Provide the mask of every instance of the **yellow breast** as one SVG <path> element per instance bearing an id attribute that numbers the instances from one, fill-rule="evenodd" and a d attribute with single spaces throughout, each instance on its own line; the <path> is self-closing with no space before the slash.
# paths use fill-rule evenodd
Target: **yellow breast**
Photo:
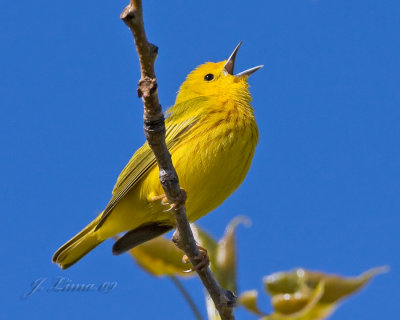
<path id="1" fill-rule="evenodd" d="M 251 107 L 242 105 L 234 101 L 226 101 L 222 104 L 217 100 L 219 107 L 211 109 L 203 115 L 201 120 L 171 152 L 172 160 L 177 171 L 181 187 L 187 192 L 186 208 L 189 221 L 195 221 L 217 207 L 239 187 L 248 172 L 258 139 L 258 131 Z M 158 168 L 150 174 L 155 175 L 145 180 L 155 183 L 145 190 L 150 190 L 150 197 L 163 192 L 158 181 Z M 158 212 L 158 218 L 171 220 L 167 216 Z"/>

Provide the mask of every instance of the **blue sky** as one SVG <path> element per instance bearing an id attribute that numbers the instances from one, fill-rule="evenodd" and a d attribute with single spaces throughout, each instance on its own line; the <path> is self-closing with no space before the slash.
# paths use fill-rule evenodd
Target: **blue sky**
<path id="1" fill-rule="evenodd" d="M 166 107 L 174 102 L 175 94 L 187 73 L 203 62 L 224 60 L 240 40 L 244 42 L 238 56 L 236 71 L 261 64 L 266 66 L 249 80 L 261 136 L 251 169 L 242 187 L 217 210 L 198 222 L 217 237 L 222 235 L 225 225 L 236 215 L 247 215 L 254 221 L 251 228 L 240 227 L 238 231 L 239 261 L 239 285 L 241 289 L 261 288 L 261 277 L 267 274 L 300 266 L 348 275 L 356 275 L 369 268 L 385 264 L 393 268 L 390 273 L 376 278 L 366 289 L 349 300 L 336 312 L 332 319 L 388 319 L 398 313 L 396 293 L 400 284 L 399 268 L 400 154 L 399 146 L 400 130 L 400 47 L 398 38 L 400 3 L 395 1 L 345 0 L 293 1 L 283 0 L 251 1 L 245 5 L 243 1 L 144 1 L 145 21 L 149 39 L 160 47 L 156 68 L 161 104 Z M 84 318 L 109 319 L 116 316 L 121 319 L 188 319 L 189 309 L 168 279 L 154 279 L 138 268 L 127 255 L 118 257 L 111 256 L 112 241 L 106 242 L 69 270 L 61 271 L 50 261 L 53 252 L 101 211 L 108 201 L 116 178 L 131 155 L 143 142 L 141 101 L 136 98 L 136 84 L 139 78 L 138 62 L 129 31 L 118 17 L 127 1 L 21 1 L 3 2 L 0 14 L 0 97 L 1 115 L 0 119 L 2 224 L 0 314 L 1 319 L 57 319 Z M 118 282 L 117 287 L 110 293 L 71 293 L 39 292 L 24 300 L 19 299 L 36 279 L 45 278 L 48 286 L 58 277 L 65 277 L 76 283 L 92 283 L 99 285 L 107 281 Z M 198 303 L 203 306 L 202 288 L 197 280 L 184 281 Z M 239 319 L 254 319 L 240 310 Z M 265 296 L 261 307 L 269 309 Z"/>

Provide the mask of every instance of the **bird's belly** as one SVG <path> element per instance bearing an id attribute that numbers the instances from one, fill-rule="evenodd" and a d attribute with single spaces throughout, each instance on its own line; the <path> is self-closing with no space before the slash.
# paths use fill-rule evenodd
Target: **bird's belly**
<path id="1" fill-rule="evenodd" d="M 224 136 L 221 140 L 221 137 L 217 136 L 213 138 L 207 137 L 194 144 L 188 144 L 172 153 L 172 158 L 178 174 L 181 187 L 185 189 L 187 193 L 187 199 L 186 203 L 187 213 L 190 221 L 194 221 L 208 213 L 217 207 L 239 187 L 246 175 L 251 163 L 255 148 L 255 142 L 251 140 L 251 135 L 238 137 L 233 134 L 230 136 Z"/>
<path id="2" fill-rule="evenodd" d="M 239 133 L 231 132 L 230 134 L 222 133 L 211 135 L 205 135 L 199 138 L 183 142 L 170 151 L 179 179 L 180 185 L 187 193 L 186 207 L 188 218 L 192 222 L 205 215 L 217 207 L 238 188 L 244 179 L 250 166 L 257 142 L 257 137 L 253 130 L 249 129 Z M 113 211 L 111 217 L 107 219 L 102 228 L 104 234 L 108 237 L 123 231 L 134 229 L 141 225 L 156 221 L 168 224 L 174 225 L 174 218 L 171 211 L 167 211 L 168 207 L 160 199 L 153 201 L 154 197 L 164 194 L 164 192 L 160 183 L 158 166 L 154 166 L 128 194 L 121 200 Z"/>

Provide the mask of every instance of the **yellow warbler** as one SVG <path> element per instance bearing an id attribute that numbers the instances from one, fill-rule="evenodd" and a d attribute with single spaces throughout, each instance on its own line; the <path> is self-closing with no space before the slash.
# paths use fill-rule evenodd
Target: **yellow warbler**
<path id="1" fill-rule="evenodd" d="M 226 61 L 215 63 L 208 62 L 198 67 L 188 75 L 186 80 L 181 86 L 174 105 L 167 111 L 166 128 L 166 141 L 182 187 L 187 193 L 186 205 L 188 218 L 192 222 L 205 215 L 220 205 L 243 181 L 251 164 L 258 138 L 258 134 L 247 81 L 247 77 L 263 66 L 258 66 L 235 75 L 233 73 L 236 55 L 241 44 L 241 42 Z M 114 244 L 113 253 L 118 254 L 173 229 L 174 225 L 173 214 L 162 199 L 163 190 L 159 181 L 159 172 L 155 157 L 147 143 L 137 150 L 118 178 L 108 205 L 100 215 L 78 234 L 57 250 L 52 260 L 64 269 L 71 266 L 103 241 L 120 233 L 128 232 Z"/>

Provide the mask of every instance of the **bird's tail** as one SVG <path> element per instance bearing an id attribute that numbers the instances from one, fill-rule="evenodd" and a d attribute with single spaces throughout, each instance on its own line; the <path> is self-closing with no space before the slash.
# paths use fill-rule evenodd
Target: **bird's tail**
<path id="1" fill-rule="evenodd" d="M 105 240 L 99 238 L 97 232 L 94 232 L 94 230 L 99 221 L 101 217 L 101 213 L 97 218 L 70 240 L 58 249 L 53 256 L 52 261 L 57 264 L 63 269 L 67 269 L 78 261 L 84 256 L 97 246 Z"/>

